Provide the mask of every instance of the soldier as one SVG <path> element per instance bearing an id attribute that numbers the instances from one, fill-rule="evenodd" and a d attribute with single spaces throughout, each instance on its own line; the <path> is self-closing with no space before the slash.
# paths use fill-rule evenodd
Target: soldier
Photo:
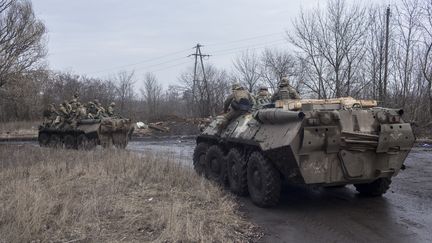
<path id="1" fill-rule="evenodd" d="M 70 105 L 75 104 L 78 102 L 79 96 L 78 92 L 75 92 L 72 98 L 69 102 L 69 104 L 72 104 Z"/>
<path id="2" fill-rule="evenodd" d="M 79 102 L 77 102 L 77 109 L 76 118 L 79 119 L 83 119 L 87 118 L 87 112 L 85 107 Z"/>
<path id="3" fill-rule="evenodd" d="M 300 97 L 296 90 L 291 86 L 289 85 L 288 78 L 284 76 L 279 84 L 279 89 L 275 92 L 271 98 L 271 101 L 274 102 L 277 100 L 290 99 L 300 99 Z"/>
<path id="4" fill-rule="evenodd" d="M 59 127 L 63 125 L 69 118 L 69 112 L 66 107 L 64 102 L 59 105 L 58 112 L 59 116 L 58 117 L 54 123 L 56 124 L 56 127 Z"/>
<path id="5" fill-rule="evenodd" d="M 44 118 L 44 125 L 50 127 L 55 125 L 55 122 L 58 116 L 58 113 L 56 109 L 55 108 L 54 104 L 50 104 L 48 108 L 49 109 L 44 110 L 43 114 Z"/>
<path id="6" fill-rule="evenodd" d="M 264 104 L 272 102 L 271 101 L 271 97 L 268 91 L 268 88 L 264 86 L 261 86 L 258 92 L 255 97 L 255 104 L 256 106 L 260 106 Z"/>
<path id="7" fill-rule="evenodd" d="M 94 103 L 90 101 L 89 103 L 88 101 L 87 108 L 87 114 L 88 118 L 93 119 L 95 119 L 96 114 L 97 116 L 98 111 Z"/>
<path id="8" fill-rule="evenodd" d="M 69 117 L 69 112 L 67 108 L 67 106 L 65 106 L 65 103 L 61 103 L 59 106 L 59 110 L 58 108 L 59 114 L 60 116 L 65 118 L 68 117 Z"/>
<path id="9" fill-rule="evenodd" d="M 232 94 L 228 96 L 224 103 L 224 113 L 223 117 L 225 118 L 221 122 L 219 128 L 219 133 L 228 125 L 230 121 L 246 113 L 250 110 L 253 103 L 253 99 L 249 92 L 242 87 L 238 84 L 232 84 Z"/>
<path id="10" fill-rule="evenodd" d="M 107 108 L 107 112 L 108 116 L 113 117 L 114 115 L 114 111 L 115 103 L 113 102 L 111 102 L 109 107 Z"/>
<path id="11" fill-rule="evenodd" d="M 105 117 L 106 115 L 106 114 L 105 110 L 97 98 L 96 100 L 95 98 L 94 103 L 97 110 L 96 117 L 101 118 L 101 117 Z"/>

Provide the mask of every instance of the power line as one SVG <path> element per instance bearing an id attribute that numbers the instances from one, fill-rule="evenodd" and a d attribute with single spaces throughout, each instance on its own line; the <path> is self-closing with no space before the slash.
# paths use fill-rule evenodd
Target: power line
<path id="1" fill-rule="evenodd" d="M 261 39 L 267 37 L 272 36 L 279 35 L 285 32 L 278 32 L 276 33 L 267 34 L 263 35 L 255 36 L 247 38 L 239 39 L 231 41 L 215 43 L 211 43 L 206 45 L 207 46 L 214 46 L 225 45 L 233 43 L 243 42 L 249 40 Z"/>
<path id="2" fill-rule="evenodd" d="M 215 55 L 219 55 L 228 52 L 228 53 L 232 53 L 232 51 L 236 52 L 240 50 L 254 49 L 254 47 L 265 47 L 269 45 L 270 44 L 279 43 L 277 44 L 285 43 L 286 40 L 284 39 L 279 39 L 274 41 L 263 43 L 261 43 L 253 45 L 245 46 L 241 46 L 234 48 L 227 49 L 221 50 L 215 50 L 217 51 L 213 52 L 214 54 Z"/>
<path id="3" fill-rule="evenodd" d="M 160 56 L 153 58 L 144 60 L 139 62 L 117 66 L 109 68 L 99 70 L 94 72 L 88 73 L 88 75 L 92 74 L 103 73 L 101 72 L 111 71 L 117 69 L 126 68 L 124 67 L 129 67 L 157 60 L 170 56 L 182 53 L 190 50 L 190 48 L 186 49 L 185 49 L 178 51 L 177 51 Z"/>
<path id="4" fill-rule="evenodd" d="M 186 61 L 188 62 L 184 62 L 177 64 L 165 67 L 164 68 L 158 69 L 151 71 L 149 72 L 156 72 L 169 69 L 175 67 L 186 64 L 190 63 L 190 61 Z"/>
<path id="5" fill-rule="evenodd" d="M 150 62 L 156 60 L 157 60 L 170 56 L 182 53 L 187 51 L 191 49 L 190 48 L 186 48 L 188 49 L 185 49 L 169 53 L 156 57 L 133 63 L 117 66 L 112 67 L 95 71 L 87 74 L 92 74 L 99 73 L 116 69 L 138 65 L 144 63 Z M 235 40 L 231 41 L 222 42 L 209 44 L 206 46 L 217 46 L 230 44 L 234 43 L 243 42 L 249 40 L 260 39 L 266 37 L 278 35 L 283 33 L 285 32 L 275 32 L 277 33 L 273 33 L 255 36 Z"/>

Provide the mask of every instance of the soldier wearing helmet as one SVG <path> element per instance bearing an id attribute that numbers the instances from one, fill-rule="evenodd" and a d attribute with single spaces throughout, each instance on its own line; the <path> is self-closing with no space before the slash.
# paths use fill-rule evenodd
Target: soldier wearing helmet
<path id="1" fill-rule="evenodd" d="M 103 117 L 106 117 L 106 113 L 105 108 L 104 109 L 101 103 L 100 103 L 98 99 L 95 99 L 94 101 L 94 105 L 97 111 L 95 117 L 95 118 L 99 119 Z"/>
<path id="2" fill-rule="evenodd" d="M 261 86 L 258 91 L 256 95 L 255 96 L 255 106 L 259 107 L 263 105 L 271 102 L 271 96 L 268 91 L 268 88 L 265 86 Z"/>
<path id="3" fill-rule="evenodd" d="M 94 119 L 97 113 L 97 109 L 95 104 L 94 103 L 90 101 L 91 102 L 88 102 L 86 107 L 87 113 L 87 117 L 91 119 Z"/>
<path id="4" fill-rule="evenodd" d="M 228 125 L 230 121 L 248 112 L 251 108 L 253 103 L 253 99 L 249 92 L 243 87 L 239 83 L 234 83 L 231 88 L 232 88 L 232 93 L 227 98 L 224 103 L 224 118 L 219 127 L 219 132 Z"/>
<path id="5" fill-rule="evenodd" d="M 300 99 L 300 97 L 296 90 L 290 85 L 289 84 L 288 79 L 287 77 L 283 77 L 279 84 L 279 89 L 275 92 L 271 98 L 271 101 L 274 102 L 277 100 L 292 99 Z"/>
<path id="6" fill-rule="evenodd" d="M 115 103 L 113 102 L 112 101 L 107 109 L 107 112 L 108 116 L 112 117 L 115 116 L 114 111 Z"/>
<path id="7" fill-rule="evenodd" d="M 79 119 L 83 119 L 87 118 L 87 111 L 85 107 L 79 102 L 77 102 L 77 113 L 76 117 Z"/>

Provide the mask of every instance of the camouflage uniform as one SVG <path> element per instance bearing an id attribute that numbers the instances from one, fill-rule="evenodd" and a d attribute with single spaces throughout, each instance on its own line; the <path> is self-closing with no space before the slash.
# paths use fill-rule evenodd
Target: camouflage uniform
<path id="1" fill-rule="evenodd" d="M 76 118 L 80 120 L 81 119 L 83 119 L 87 118 L 87 112 L 85 107 L 79 102 L 77 102 L 77 109 Z"/>
<path id="2" fill-rule="evenodd" d="M 289 85 L 288 80 L 286 77 L 284 77 L 279 84 L 279 89 L 273 95 L 271 99 L 272 102 L 274 102 L 278 100 L 291 99 L 300 99 L 300 97 L 296 90 L 291 86 Z"/>
<path id="3" fill-rule="evenodd" d="M 94 103 L 92 102 L 88 102 L 87 107 L 87 114 L 88 118 L 93 119 L 95 119 L 96 115 L 97 115 L 98 111 Z"/>
<path id="4" fill-rule="evenodd" d="M 99 119 L 103 117 L 106 117 L 106 113 L 105 110 L 101 104 L 98 99 L 95 99 L 94 102 L 96 110 L 97 110 L 95 118 L 98 118 Z"/>
<path id="5" fill-rule="evenodd" d="M 113 101 L 107 109 L 107 115 L 111 117 L 115 116 L 114 111 L 115 104 Z"/>
<path id="6" fill-rule="evenodd" d="M 59 105 L 58 111 L 59 115 L 57 120 L 56 118 L 56 127 L 59 127 L 63 125 L 69 119 L 70 115 L 70 114 L 65 103 L 63 103 Z"/>
<path id="7" fill-rule="evenodd" d="M 268 88 L 264 86 L 261 86 L 259 90 L 255 97 L 255 101 L 254 105 L 257 109 L 258 108 L 265 104 L 270 103 L 271 103 L 271 96 L 268 91 Z"/>
<path id="8" fill-rule="evenodd" d="M 219 127 L 219 132 L 229 124 L 229 122 L 246 113 L 250 110 L 253 103 L 253 99 L 249 92 L 239 85 L 235 83 L 232 87 L 232 94 L 228 96 L 224 103 L 224 118 Z"/>
<path id="9" fill-rule="evenodd" d="M 55 108 L 54 104 L 50 104 L 47 110 L 45 110 L 43 114 L 44 116 L 44 126 L 50 127 L 54 126 L 58 116 L 59 115 L 56 109 Z"/>
<path id="10" fill-rule="evenodd" d="M 79 97 L 78 93 L 76 92 L 73 96 L 73 97 L 69 102 L 70 107 L 71 105 L 72 110 L 76 110 L 77 109 L 77 105 Z"/>

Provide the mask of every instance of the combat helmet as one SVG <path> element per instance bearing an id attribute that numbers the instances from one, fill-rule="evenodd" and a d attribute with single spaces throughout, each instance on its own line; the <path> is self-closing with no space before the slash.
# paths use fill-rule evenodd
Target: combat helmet
<path id="1" fill-rule="evenodd" d="M 280 81 L 278 86 L 281 87 L 285 87 L 289 85 L 288 77 L 282 77 L 281 81 Z"/>
<path id="2" fill-rule="evenodd" d="M 242 89 L 241 85 L 238 83 L 234 83 L 233 85 L 232 83 L 231 89 L 234 90 L 238 90 Z"/>

